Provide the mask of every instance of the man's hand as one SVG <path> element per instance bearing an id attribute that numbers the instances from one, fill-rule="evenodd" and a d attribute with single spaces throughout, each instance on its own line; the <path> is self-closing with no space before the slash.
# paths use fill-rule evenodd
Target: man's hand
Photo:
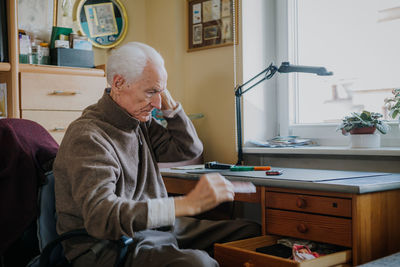
<path id="1" fill-rule="evenodd" d="M 177 197 L 174 199 L 175 203 L 175 217 L 184 216 L 190 216 L 198 214 L 211 209 L 224 202 L 230 201 L 234 201 L 234 194 L 233 187 L 232 183 L 227 180 L 222 176 L 218 173 L 210 173 L 202 176 L 194 189 L 185 196 L 181 197 Z"/>
<path id="2" fill-rule="evenodd" d="M 174 110 L 178 105 L 172 97 L 167 89 L 165 89 L 161 94 L 161 110 Z"/>

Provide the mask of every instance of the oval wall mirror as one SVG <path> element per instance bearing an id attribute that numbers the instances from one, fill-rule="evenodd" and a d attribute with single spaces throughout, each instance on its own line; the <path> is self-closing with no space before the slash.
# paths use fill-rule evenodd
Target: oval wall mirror
<path id="1" fill-rule="evenodd" d="M 126 10 L 119 0 L 80 0 L 77 9 L 76 17 L 79 24 L 80 29 L 83 34 L 87 36 L 94 46 L 101 48 L 110 48 L 119 44 L 125 37 L 127 30 L 128 23 Z"/>

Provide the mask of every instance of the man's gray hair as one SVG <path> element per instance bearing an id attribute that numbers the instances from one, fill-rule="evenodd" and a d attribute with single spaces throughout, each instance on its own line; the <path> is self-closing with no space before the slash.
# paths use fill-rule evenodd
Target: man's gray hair
<path id="1" fill-rule="evenodd" d="M 153 48 L 145 44 L 137 42 L 130 42 L 118 48 L 113 50 L 108 58 L 107 65 L 107 80 L 110 85 L 114 84 L 113 83 L 114 75 L 120 75 L 126 79 L 128 83 L 134 82 L 139 79 L 142 74 L 143 70 L 148 62 L 155 64 L 158 68 L 164 68 L 164 61 L 161 55 Z"/>

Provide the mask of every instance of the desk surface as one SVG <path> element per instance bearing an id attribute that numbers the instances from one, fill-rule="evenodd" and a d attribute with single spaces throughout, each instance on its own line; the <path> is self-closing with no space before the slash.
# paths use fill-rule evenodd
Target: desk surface
<path id="1" fill-rule="evenodd" d="M 396 189 L 400 188 L 400 173 L 355 172 L 351 171 L 319 170 L 315 169 L 281 168 L 277 167 L 273 169 L 279 169 L 283 171 L 283 174 L 279 176 L 267 176 L 264 171 L 235 172 L 224 170 L 218 170 L 223 175 L 228 179 L 234 181 L 249 181 L 256 185 L 264 186 L 303 189 L 351 193 L 361 194 L 365 193 L 390 190 Z M 195 180 L 203 174 L 207 172 L 215 172 L 216 170 L 200 169 L 188 169 L 184 170 L 168 168 L 164 168 L 160 170 L 163 177 L 172 177 Z"/>

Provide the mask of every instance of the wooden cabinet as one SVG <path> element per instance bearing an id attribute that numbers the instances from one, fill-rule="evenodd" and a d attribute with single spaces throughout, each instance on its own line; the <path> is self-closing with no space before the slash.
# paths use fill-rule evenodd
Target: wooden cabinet
<path id="1" fill-rule="evenodd" d="M 250 194 L 246 197 L 235 195 L 235 200 L 260 203 L 260 211 L 263 236 L 255 238 L 215 245 L 215 256 L 222 266 L 327 266 L 346 263 L 356 266 L 400 251 L 400 190 L 398 185 L 390 186 L 382 180 L 381 187 L 373 186 L 377 192 L 361 193 L 345 193 L 337 192 L 337 187 L 332 186 L 329 191 L 323 191 L 295 188 L 298 186 L 304 188 L 304 182 L 298 183 L 294 181 L 284 181 L 282 187 L 274 187 L 266 185 L 257 185 L 257 194 Z M 308 261 L 301 264 L 256 252 L 256 248 L 273 244 L 276 236 L 283 237 L 293 237 L 326 243 L 334 244 L 346 247 L 344 253 L 337 254 L 341 260 L 324 262 L 329 257 Z M 185 174 L 171 169 L 161 173 L 168 192 L 179 194 L 185 194 L 191 191 L 197 183 L 193 173 Z M 242 181 L 248 181 L 248 177 L 244 177 Z M 331 256 L 336 259 L 336 254 Z M 310 188 L 314 183 L 310 183 Z"/>
<path id="2" fill-rule="evenodd" d="M 106 81 L 103 70 L 84 70 L 69 68 L 63 68 L 47 66 L 26 66 L 21 69 L 20 78 L 21 118 L 36 121 L 48 130 L 58 143 L 60 143 L 67 128 L 70 123 L 81 115 L 82 110 L 86 107 L 97 102 L 102 95 L 106 86 Z"/>
<path id="3" fill-rule="evenodd" d="M 339 264 L 351 264 L 353 240 L 352 239 L 352 196 L 350 195 L 308 191 L 299 191 L 287 189 L 262 187 L 265 193 L 262 207 L 264 216 L 263 221 L 263 231 L 267 235 L 250 239 L 215 245 L 215 257 L 221 266 L 313 266 L 335 266 Z M 289 237 L 308 240 L 342 246 L 348 248 L 343 251 L 300 263 L 290 260 L 256 252 L 256 248 L 275 244 L 277 239 L 283 237 Z"/>

